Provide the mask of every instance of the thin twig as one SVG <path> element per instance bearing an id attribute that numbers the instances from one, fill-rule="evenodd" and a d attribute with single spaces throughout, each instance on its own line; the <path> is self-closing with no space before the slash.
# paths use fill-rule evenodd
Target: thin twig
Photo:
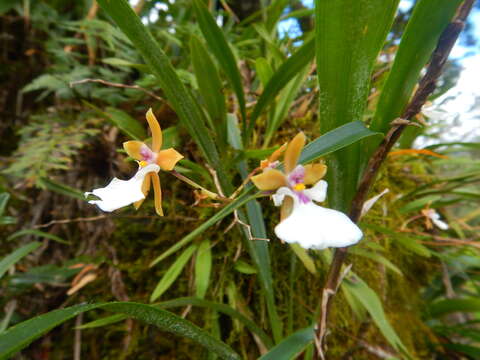
<path id="1" fill-rule="evenodd" d="M 162 102 L 166 101 L 160 97 L 156 95 L 152 92 L 144 88 L 137 85 L 127 85 L 119 83 L 114 83 L 106 81 L 102 79 L 95 79 L 87 78 L 81 80 L 70 82 L 70 87 L 81 84 L 93 82 L 96 83 L 100 83 L 108 86 L 120 88 L 133 89 L 141 91 L 154 98 Z"/>
<path id="2" fill-rule="evenodd" d="M 444 66 L 453 47 L 460 33 L 463 29 L 465 25 L 465 20 L 472 8 L 474 0 L 465 0 L 460 7 L 454 19 L 446 28 L 440 37 L 436 48 L 433 54 L 425 75 L 421 80 L 417 89 L 412 99 L 404 112 L 400 121 L 394 121 L 391 128 L 375 152 L 370 159 L 368 163 L 352 203 L 349 216 L 353 222 L 358 222 L 364 202 L 380 168 L 388 153 L 399 138 L 411 119 L 420 112 L 428 97 L 435 90 L 436 82 L 441 74 Z M 318 330 L 320 346 L 323 344 L 323 338 L 326 330 L 331 302 L 335 292 L 340 283 L 341 269 L 346 257 L 349 248 L 338 248 L 335 252 L 334 257 L 330 266 L 325 285 L 322 294 L 327 295 L 325 300 L 321 302 L 325 307 L 319 320 L 320 325 Z"/>

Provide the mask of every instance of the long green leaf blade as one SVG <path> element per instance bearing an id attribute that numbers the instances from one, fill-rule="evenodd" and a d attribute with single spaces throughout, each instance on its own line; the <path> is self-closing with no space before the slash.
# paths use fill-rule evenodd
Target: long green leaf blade
<path id="1" fill-rule="evenodd" d="M 259 358 L 259 360 L 289 360 L 294 359 L 296 355 L 306 348 L 309 344 L 313 342 L 315 334 L 313 327 L 309 327 L 296 332 L 283 340 L 273 348 L 266 354 Z"/>
<path id="2" fill-rule="evenodd" d="M 350 279 L 345 279 L 341 286 L 347 287 L 349 292 L 362 304 L 372 317 L 373 320 L 381 332 L 389 342 L 395 349 L 400 350 L 408 355 L 408 351 L 387 319 L 384 312 L 382 304 L 376 293 L 360 278 L 355 276 Z"/>
<path id="3" fill-rule="evenodd" d="M 316 48 L 317 70 L 320 92 L 320 125 L 322 132 L 326 132 L 353 121 L 362 120 L 369 91 L 370 77 L 374 63 L 393 21 L 399 0 L 316 0 Z M 360 170 L 360 149 L 358 144 L 340 151 L 329 158 L 329 204 L 334 208 L 347 211 L 355 192 Z"/>
<path id="4" fill-rule="evenodd" d="M 216 57 L 218 62 L 222 67 L 236 95 L 239 105 L 242 118 L 245 123 L 246 120 L 246 110 L 245 101 L 241 77 L 235 58 L 230 48 L 223 32 L 218 26 L 208 9 L 201 0 L 194 0 L 193 5 L 200 27 L 210 49 Z"/>
<path id="5" fill-rule="evenodd" d="M 150 305 L 128 302 L 113 302 L 111 303 L 78 305 L 63 309 L 56 310 L 36 317 L 23 322 L 14 326 L 0 335 L 0 360 L 8 359 L 12 355 L 29 345 L 33 341 L 57 326 L 74 317 L 81 313 L 94 309 L 101 308 L 110 311 L 126 315 L 148 324 L 154 325 L 162 330 L 187 338 L 194 341 L 220 356 L 222 358 L 236 360 L 241 357 L 226 344 L 216 339 L 190 322 L 181 318 L 174 314 Z"/>
<path id="6" fill-rule="evenodd" d="M 29 254 L 31 252 L 38 248 L 42 244 L 39 242 L 32 242 L 17 249 L 5 257 L 0 261 L 0 279 L 8 269 L 22 258 Z"/>
<path id="7" fill-rule="evenodd" d="M 152 302 L 159 298 L 173 283 L 177 278 L 197 248 L 197 245 L 192 245 L 186 249 L 176 260 L 167 271 L 159 282 L 154 290 L 151 295 L 150 300 Z"/>
<path id="8" fill-rule="evenodd" d="M 190 40 L 190 44 L 191 60 L 201 95 L 205 103 L 206 107 L 215 127 L 217 134 L 222 141 L 226 144 L 226 113 L 225 98 L 222 91 L 222 84 L 216 66 L 213 62 L 203 44 L 196 36 L 192 36 Z"/>
<path id="9" fill-rule="evenodd" d="M 304 44 L 280 66 L 270 79 L 255 106 L 250 116 L 249 131 L 253 130 L 253 128 L 257 119 L 265 109 L 269 105 L 274 101 L 279 92 L 313 60 L 315 53 L 315 42 L 313 38 Z"/>
<path id="10" fill-rule="evenodd" d="M 390 122 L 401 115 L 410 98 L 419 78 L 422 69 L 428 61 L 437 43 L 441 33 L 450 21 L 462 0 L 419 0 L 416 4 L 412 15 L 403 34 L 394 63 L 381 93 L 374 118 L 371 125 L 372 130 L 385 133 L 390 128 Z M 372 146 L 379 143 L 373 140 L 369 151 L 373 151 Z"/>

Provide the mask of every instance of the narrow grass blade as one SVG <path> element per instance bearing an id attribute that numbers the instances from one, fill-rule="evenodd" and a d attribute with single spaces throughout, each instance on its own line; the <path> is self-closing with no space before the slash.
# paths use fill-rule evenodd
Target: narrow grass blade
<path id="1" fill-rule="evenodd" d="M 245 101 L 241 77 L 236 61 L 223 32 L 218 26 L 210 12 L 201 0 L 194 0 L 193 5 L 201 30 L 207 42 L 208 46 L 216 57 L 218 62 L 223 69 L 236 95 L 239 105 L 242 118 L 245 123 L 246 119 L 246 112 Z"/>
<path id="2" fill-rule="evenodd" d="M 312 326 L 296 332 L 283 340 L 279 343 L 267 353 L 259 358 L 259 360 L 289 360 L 293 359 L 311 343 L 313 342 L 315 334 L 313 326 Z"/>
<path id="3" fill-rule="evenodd" d="M 473 312 L 477 313 L 480 312 L 480 299 L 474 298 L 465 298 L 463 299 L 447 299 L 439 301 L 430 305 L 429 310 L 429 315 L 433 317 L 440 317 L 440 316 L 455 312 Z"/>
<path id="4" fill-rule="evenodd" d="M 8 269 L 21 259 L 39 247 L 42 244 L 39 242 L 32 242 L 19 248 L 14 251 L 5 257 L 0 261 L 0 279 L 8 270 Z"/>
<path id="5" fill-rule="evenodd" d="M 208 112 L 213 122 L 218 137 L 222 140 L 223 144 L 226 144 L 226 113 L 225 98 L 222 91 L 222 84 L 216 66 L 213 62 L 203 44 L 197 37 L 193 35 L 190 40 L 190 52 L 193 67 L 199 88 L 200 94 L 205 103 Z"/>
<path id="6" fill-rule="evenodd" d="M 250 116 L 249 129 L 250 133 L 253 129 L 256 121 L 266 107 L 273 103 L 276 97 L 283 88 L 303 69 L 313 60 L 315 53 L 315 42 L 313 38 L 304 44 L 278 68 L 278 70 L 273 74 L 257 102 Z"/>
<path id="7" fill-rule="evenodd" d="M 270 256 L 267 241 L 257 240 L 252 241 L 249 237 L 246 229 L 243 227 L 245 242 L 250 255 L 259 272 L 260 281 L 261 287 L 265 297 L 270 324 L 272 330 L 275 343 L 278 343 L 282 337 L 282 331 L 283 325 L 278 313 L 275 301 L 272 276 L 271 271 Z M 260 205 L 257 201 L 254 200 L 247 203 L 247 213 L 248 223 L 251 227 L 251 232 L 254 238 L 263 239 L 267 237 L 262 211 Z M 238 215 L 243 217 L 243 214 Z"/>
<path id="8" fill-rule="evenodd" d="M 16 232 L 10 235 L 7 239 L 7 241 L 10 241 L 16 238 L 27 235 L 31 235 L 49 239 L 59 243 L 66 244 L 70 244 L 70 242 L 65 240 L 60 237 L 56 235 L 44 232 L 39 230 L 33 229 L 25 229 Z"/>
<path id="9" fill-rule="evenodd" d="M 390 122 L 401 115 L 410 98 L 420 76 L 420 72 L 429 60 L 441 34 L 450 21 L 462 0 L 419 0 L 416 4 L 412 15 L 403 34 L 393 66 L 383 87 L 371 126 L 371 130 L 386 133 L 390 126 Z M 368 143 L 368 155 L 372 153 L 379 142 L 375 139 L 370 139 Z"/>
<path id="10" fill-rule="evenodd" d="M 350 279 L 345 279 L 342 285 L 348 288 L 349 292 L 364 306 L 381 332 L 387 340 L 395 349 L 403 352 L 408 355 L 408 351 L 387 319 L 381 302 L 377 295 L 362 279 L 355 275 Z"/>
<path id="11" fill-rule="evenodd" d="M 185 249 L 170 267 L 161 279 L 154 290 L 151 295 L 150 300 L 152 302 L 159 298 L 173 283 L 177 278 L 197 248 L 197 245 L 192 245 Z"/>
<path id="12" fill-rule="evenodd" d="M 358 0 L 353 2 L 349 0 L 316 0 L 315 16 L 316 26 L 316 54 L 318 79 L 320 90 L 320 125 L 322 132 L 326 132 L 353 121 L 362 120 L 369 92 L 370 78 L 374 62 L 384 42 L 392 23 L 398 4 L 398 0 Z M 331 207 L 345 211 L 349 208 L 352 199 L 355 193 L 360 171 L 360 149 L 358 143 L 331 156 L 328 162 L 330 166 L 327 175 L 329 182 L 329 203 Z"/>
<path id="13" fill-rule="evenodd" d="M 205 295 L 209 284 L 212 265 L 212 260 L 211 243 L 209 239 L 206 239 L 201 242 L 196 255 L 195 264 L 195 276 L 196 294 L 199 298 L 203 298 Z"/>
<path id="14" fill-rule="evenodd" d="M 255 198 L 257 195 L 251 195 L 248 193 L 244 193 L 235 200 L 223 208 L 213 216 L 193 231 L 183 238 L 170 248 L 151 262 L 149 266 L 153 266 L 178 250 L 189 243 L 195 238 L 222 219 L 230 214 L 235 210 L 242 206 L 247 202 Z"/>

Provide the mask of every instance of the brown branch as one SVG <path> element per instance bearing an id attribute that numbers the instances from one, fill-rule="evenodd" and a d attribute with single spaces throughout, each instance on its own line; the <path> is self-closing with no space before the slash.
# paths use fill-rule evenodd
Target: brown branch
<path id="1" fill-rule="evenodd" d="M 459 8 L 454 19 L 445 29 L 440 37 L 436 48 L 433 53 L 425 75 L 421 80 L 414 95 L 403 114 L 401 119 L 393 120 L 391 128 L 369 161 L 351 205 L 350 215 L 351 221 L 358 222 L 363 204 L 381 166 L 390 150 L 399 138 L 406 126 L 412 124 L 409 120 L 420 112 L 427 99 L 435 89 L 437 81 L 452 49 L 460 33 L 465 25 L 465 20 L 472 8 L 474 0 L 465 0 Z M 327 296 L 322 303 L 323 309 L 319 319 L 318 338 L 318 342 L 322 344 L 328 320 L 332 299 L 340 283 L 341 270 L 346 258 L 348 248 L 338 248 L 335 252 L 327 277 L 322 294 Z"/>
<path id="2" fill-rule="evenodd" d="M 69 83 L 70 87 L 81 84 L 92 82 L 96 83 L 100 83 L 108 86 L 122 88 L 139 90 L 164 103 L 164 99 L 161 98 L 156 95 L 152 92 L 148 90 L 137 85 L 127 85 L 119 83 L 114 83 L 106 81 L 102 79 L 93 79 L 88 78 L 80 80 L 71 82 Z"/>

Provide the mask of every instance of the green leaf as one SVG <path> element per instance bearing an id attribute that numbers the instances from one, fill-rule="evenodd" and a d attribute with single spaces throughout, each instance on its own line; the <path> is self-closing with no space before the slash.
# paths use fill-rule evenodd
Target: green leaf
<path id="1" fill-rule="evenodd" d="M 10 198 L 10 194 L 3 192 L 4 193 L 0 193 L 0 217 L 3 216 L 4 212 L 5 212 L 6 206 Z"/>
<path id="2" fill-rule="evenodd" d="M 400 269 L 389 260 L 383 256 L 374 252 L 365 250 L 357 247 L 353 247 L 355 248 L 351 248 L 350 253 L 370 259 L 377 262 L 381 264 L 398 275 L 403 276 L 403 275 Z"/>
<path id="3" fill-rule="evenodd" d="M 124 133 L 128 136 L 136 140 L 144 140 L 147 136 L 144 126 L 138 121 L 122 110 L 116 109 L 112 107 L 108 107 L 104 113 L 105 116 L 116 126 Z"/>
<path id="4" fill-rule="evenodd" d="M 222 219 L 232 213 L 233 211 L 242 206 L 247 202 L 256 197 L 256 195 L 251 195 L 247 192 L 242 194 L 233 201 L 223 208 L 209 219 L 201 225 L 179 241 L 162 254 L 153 260 L 150 264 L 150 266 L 153 266 L 178 250 L 189 243 L 195 238 Z"/>
<path id="5" fill-rule="evenodd" d="M 7 272 L 9 268 L 21 259 L 27 255 L 31 252 L 37 249 L 41 244 L 40 242 L 32 242 L 17 249 L 5 257 L 0 261 L 0 278 Z"/>
<path id="6" fill-rule="evenodd" d="M 159 282 L 154 290 L 151 295 L 150 300 L 152 302 L 158 298 L 170 287 L 180 274 L 183 269 L 197 248 L 197 245 L 191 245 L 180 255 L 170 267 Z"/>
<path id="7" fill-rule="evenodd" d="M 236 213 L 241 221 L 250 225 L 251 235 L 244 225 L 239 227 L 243 235 L 244 243 L 254 264 L 258 271 L 258 276 L 261 288 L 266 301 L 268 315 L 275 342 L 279 342 L 282 337 L 282 324 L 276 307 L 275 300 L 268 247 L 267 241 L 258 240 L 252 241 L 251 236 L 258 239 L 266 239 L 266 232 L 264 220 L 260 204 L 253 199 L 247 202 L 247 217 L 241 209 Z M 228 120 L 229 134 L 229 142 L 232 147 L 237 150 L 242 150 L 243 146 L 241 142 L 240 133 L 237 124 L 237 120 L 235 116 L 229 116 Z M 248 176 L 247 166 L 245 161 L 241 161 L 236 165 L 243 179 Z M 247 185 L 247 191 L 252 190 L 253 186 Z"/>
<path id="8" fill-rule="evenodd" d="M 439 317 L 450 313 L 457 312 L 480 312 L 480 299 L 474 298 L 467 299 L 447 299 L 439 301 L 430 305 L 429 308 L 429 312 L 430 316 L 435 317 Z"/>
<path id="9" fill-rule="evenodd" d="M 316 54 L 318 79 L 320 90 L 320 123 L 322 132 L 326 132 L 353 121 L 362 120 L 366 106 L 369 89 L 370 78 L 374 62 L 384 42 L 393 21 L 398 4 L 398 0 L 359 0 L 355 1 L 345 0 L 316 0 L 315 16 L 316 28 Z M 344 211 L 348 210 L 355 192 L 360 172 L 360 148 L 358 143 L 331 156 L 328 162 L 329 168 L 327 175 L 329 182 L 329 203 L 331 207 Z"/>
<path id="10" fill-rule="evenodd" d="M 330 154 L 357 142 L 360 140 L 370 136 L 381 136 L 381 134 L 370 130 L 360 121 L 355 121 L 336 128 L 328 132 L 307 144 L 304 148 L 300 157 L 299 162 L 303 164 L 308 163 L 322 157 Z"/>
<path id="11" fill-rule="evenodd" d="M 208 46 L 216 58 L 218 62 L 223 69 L 236 95 L 239 105 L 242 118 L 245 123 L 246 119 L 246 109 L 241 76 L 234 56 L 222 30 L 219 28 L 212 15 L 204 4 L 202 0 L 194 0 L 193 5 L 201 30 L 207 42 Z"/>
<path id="12" fill-rule="evenodd" d="M 368 311 L 376 325 L 387 340 L 396 350 L 400 350 L 408 355 L 408 351 L 393 328 L 388 321 L 384 312 L 382 304 L 376 293 L 360 278 L 356 274 L 349 279 L 345 279 L 342 285 L 348 288 L 348 290 L 365 308 Z"/>
<path id="13" fill-rule="evenodd" d="M 88 329 L 101 327 L 105 326 L 122 321 L 128 318 L 128 317 L 122 314 L 114 314 L 116 315 L 111 315 L 83 324 L 80 326 L 76 327 L 76 329 Z"/>
<path id="14" fill-rule="evenodd" d="M 216 169 L 219 174 L 219 178 L 224 182 L 227 178 L 224 176 L 217 149 L 205 124 L 205 116 L 198 104 L 179 78 L 166 55 L 161 49 L 158 44 L 131 8 L 127 0 L 118 0 L 114 1 L 106 0 L 99 0 L 98 2 L 101 7 L 116 23 L 127 36 L 143 57 L 154 73 L 167 98 L 192 137 L 199 146 L 208 162 Z"/>
<path id="15" fill-rule="evenodd" d="M 293 243 L 289 245 L 292 250 L 301 261 L 307 270 L 314 275 L 317 275 L 317 271 L 313 260 L 308 254 L 306 250 L 297 243 Z"/>
<path id="16" fill-rule="evenodd" d="M 257 240 L 253 241 L 249 239 L 247 229 L 242 226 L 245 242 L 251 258 L 258 270 L 261 287 L 266 301 L 267 308 L 270 324 L 272 330 L 275 343 L 278 343 L 282 337 L 282 330 L 283 324 L 279 317 L 275 301 L 270 257 L 268 241 Z M 264 239 L 267 237 L 263 215 L 260 204 L 254 200 L 247 203 L 247 213 L 248 223 L 251 227 L 252 237 L 259 239 Z M 239 216 L 241 221 L 245 222 L 245 218 L 243 212 L 239 212 Z"/>
<path id="17" fill-rule="evenodd" d="M 197 37 L 193 35 L 190 40 L 190 45 L 191 59 L 193 67 L 198 84 L 200 93 L 204 101 L 209 114 L 213 122 L 217 134 L 224 144 L 226 143 L 226 113 L 225 98 L 222 91 L 222 84 L 216 66 L 211 59 L 207 51 L 202 43 Z"/>
<path id="18" fill-rule="evenodd" d="M 53 191 L 60 194 L 82 200 L 82 201 L 86 199 L 85 198 L 84 194 L 80 191 L 64 184 L 59 183 L 54 181 L 51 179 L 43 177 L 38 180 L 39 187 L 40 186 L 46 188 L 51 191 Z"/>
<path id="19" fill-rule="evenodd" d="M 238 272 L 249 275 L 258 273 L 257 272 L 257 270 L 253 266 L 242 260 L 238 260 L 235 264 L 234 267 Z"/>
<path id="20" fill-rule="evenodd" d="M 480 347 L 473 346 L 459 343 L 446 343 L 448 344 L 444 344 L 444 347 L 452 351 L 457 352 L 464 354 L 468 356 L 472 359 L 479 359 L 480 357 Z"/>
<path id="21" fill-rule="evenodd" d="M 16 238 L 21 237 L 27 235 L 31 235 L 49 239 L 59 243 L 66 244 L 70 244 L 70 242 L 63 239 L 56 235 L 34 229 L 25 229 L 16 232 L 10 235 L 7 239 L 7 241 L 10 241 Z"/>
<path id="22" fill-rule="evenodd" d="M 260 357 L 259 360 L 288 360 L 293 359 L 311 343 L 313 342 L 315 334 L 313 326 L 312 326 L 296 332 L 283 340 L 279 343 L 267 353 Z"/>
<path id="23" fill-rule="evenodd" d="M 201 345 L 225 359 L 240 359 L 240 356 L 235 352 L 226 344 L 216 339 L 203 330 L 191 323 L 170 312 L 148 305 L 129 302 L 113 302 L 111 303 L 78 305 L 63 309 L 53 311 L 28 320 L 14 326 L 0 335 L 0 360 L 8 359 L 12 355 L 29 345 L 33 341 L 57 326 L 68 320 L 73 318 L 83 312 L 99 308 L 126 315 L 148 324 L 154 325 L 163 331 L 169 332 L 182 337 L 185 337 Z"/>
<path id="24" fill-rule="evenodd" d="M 200 244 L 196 254 L 195 265 L 195 274 L 196 296 L 202 299 L 205 295 L 209 284 L 212 264 L 212 259 L 211 244 L 209 239 L 204 239 Z"/>
<path id="25" fill-rule="evenodd" d="M 291 108 L 292 104 L 300 89 L 304 82 L 304 80 L 310 70 L 308 66 L 307 66 L 302 69 L 299 72 L 288 84 L 283 90 L 278 97 L 277 105 L 274 110 L 274 114 L 269 120 L 265 134 L 264 147 L 268 146 L 275 133 L 285 120 Z"/>
<path id="26" fill-rule="evenodd" d="M 404 235 L 396 231 L 373 224 L 362 223 L 362 226 L 387 235 L 391 237 L 393 241 L 393 243 L 397 243 L 402 246 L 407 250 L 416 254 L 420 256 L 426 257 L 430 257 L 432 255 L 432 251 L 430 250 L 418 241 L 419 239 L 412 234 Z"/>
<path id="27" fill-rule="evenodd" d="M 228 305 L 205 300 L 193 297 L 184 297 L 167 301 L 152 305 L 156 307 L 164 308 L 181 307 L 190 305 L 198 307 L 207 308 L 223 313 L 229 316 L 233 319 L 239 320 L 244 325 L 253 333 L 257 335 L 268 348 L 272 347 L 273 345 L 272 341 L 268 335 L 250 319 Z M 126 319 L 128 317 L 119 313 L 115 315 L 109 316 L 84 324 L 77 328 L 84 329 L 100 327 L 112 324 Z"/>
<path id="28" fill-rule="evenodd" d="M 462 0 L 418 0 L 416 4 L 412 15 L 407 25 L 396 54 L 394 63 L 381 93 L 374 118 L 371 125 L 372 130 L 386 133 L 390 126 L 390 122 L 401 115 L 407 104 L 417 83 L 422 69 L 428 62 L 442 32 L 450 21 Z M 367 157 L 378 144 L 377 139 L 373 139 L 368 142 Z"/>
<path id="29" fill-rule="evenodd" d="M 244 325 L 253 333 L 259 336 L 263 343 L 269 348 L 273 346 L 272 340 L 270 338 L 258 325 L 247 317 L 231 307 L 227 305 L 191 297 L 185 297 L 163 302 L 157 305 L 163 308 L 177 307 L 181 307 L 189 305 L 200 307 L 208 308 L 225 314 L 229 316 L 233 319 L 239 320 Z"/>
<path id="30" fill-rule="evenodd" d="M 266 59 L 262 57 L 260 57 L 255 60 L 255 67 L 258 78 L 259 78 L 262 85 L 265 86 L 269 81 L 273 75 L 273 70 L 272 68 Z"/>
<path id="31" fill-rule="evenodd" d="M 285 61 L 271 77 L 255 106 L 250 116 L 249 131 L 250 133 L 253 129 L 257 119 L 266 108 L 269 105 L 273 103 L 276 97 L 283 88 L 293 79 L 313 60 L 315 53 L 315 43 L 313 38 L 304 44 L 291 56 Z"/>
<path id="32" fill-rule="evenodd" d="M 144 73 L 149 73 L 151 72 L 148 66 L 144 64 L 138 64 L 130 62 L 130 61 L 118 58 L 105 58 L 101 60 L 101 61 L 106 64 L 117 67 L 121 68 L 125 67 L 134 68 Z"/>

